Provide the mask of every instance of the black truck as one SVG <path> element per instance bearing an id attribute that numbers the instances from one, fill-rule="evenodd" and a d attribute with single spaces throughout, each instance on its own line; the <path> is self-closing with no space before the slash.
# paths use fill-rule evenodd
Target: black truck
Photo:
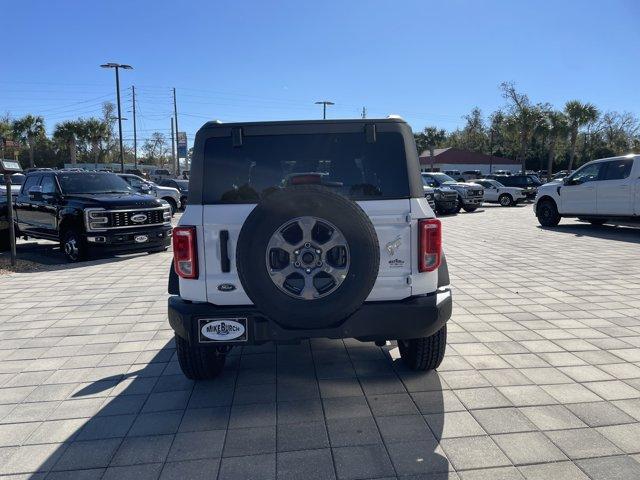
<path id="1" fill-rule="evenodd" d="M 71 262 L 81 261 L 91 254 L 108 253 L 127 253 L 141 251 L 153 252 L 167 250 L 171 240 L 171 207 L 167 202 L 136 192 L 123 180 L 114 174 L 101 172 L 37 171 L 27 175 L 15 202 L 17 233 L 22 236 L 58 241 L 65 256 Z"/>

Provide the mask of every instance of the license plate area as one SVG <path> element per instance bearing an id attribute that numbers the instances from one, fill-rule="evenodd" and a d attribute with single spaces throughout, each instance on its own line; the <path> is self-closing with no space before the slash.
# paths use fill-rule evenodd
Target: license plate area
<path id="1" fill-rule="evenodd" d="M 247 342 L 248 338 L 247 317 L 230 317 L 228 318 L 202 318 L 198 320 L 198 333 L 199 343 L 238 343 Z"/>

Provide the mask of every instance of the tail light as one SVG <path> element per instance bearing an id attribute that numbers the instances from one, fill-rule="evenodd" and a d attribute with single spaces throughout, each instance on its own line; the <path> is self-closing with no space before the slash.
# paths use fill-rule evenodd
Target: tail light
<path id="1" fill-rule="evenodd" d="M 181 278 L 190 279 L 194 279 L 198 278 L 198 267 L 196 235 L 196 226 L 179 226 L 173 229 L 172 237 L 174 257 L 174 268 L 176 272 Z"/>
<path id="2" fill-rule="evenodd" d="M 423 219 L 418 221 L 419 236 L 418 240 L 419 246 L 419 272 L 430 272 L 439 268 L 442 256 L 441 225 L 440 219 Z"/>

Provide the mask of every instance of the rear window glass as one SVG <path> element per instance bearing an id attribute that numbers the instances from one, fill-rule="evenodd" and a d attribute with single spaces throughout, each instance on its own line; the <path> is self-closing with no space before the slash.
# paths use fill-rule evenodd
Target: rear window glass
<path id="1" fill-rule="evenodd" d="M 617 180 L 626 179 L 630 174 L 632 167 L 633 163 L 633 159 L 626 159 L 622 160 L 606 162 L 606 168 L 604 171 L 604 176 L 603 180 Z"/>
<path id="2" fill-rule="evenodd" d="M 265 195 L 274 190 L 303 180 L 302 174 L 316 174 L 314 180 L 353 200 L 368 200 L 410 198 L 403 136 L 398 133 L 385 132 L 377 134 L 375 143 L 367 143 L 364 133 L 312 134 L 245 136 L 241 147 L 233 147 L 231 137 L 211 138 L 206 141 L 205 152 L 203 199 L 205 203 L 256 203 Z"/>

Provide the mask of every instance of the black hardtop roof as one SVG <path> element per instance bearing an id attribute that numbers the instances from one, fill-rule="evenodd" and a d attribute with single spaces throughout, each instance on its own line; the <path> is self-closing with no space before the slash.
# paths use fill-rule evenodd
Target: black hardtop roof
<path id="1" fill-rule="evenodd" d="M 316 124 L 321 125 L 350 123 L 355 124 L 397 123 L 404 124 L 408 123 L 404 119 L 395 117 L 391 118 L 382 118 L 377 119 L 373 118 L 359 119 L 341 119 L 319 120 L 294 120 L 272 121 L 261 121 L 239 122 L 225 123 L 217 121 L 208 121 L 200 129 L 225 128 L 234 128 L 246 126 L 275 126 L 298 125 L 311 125 Z"/>

